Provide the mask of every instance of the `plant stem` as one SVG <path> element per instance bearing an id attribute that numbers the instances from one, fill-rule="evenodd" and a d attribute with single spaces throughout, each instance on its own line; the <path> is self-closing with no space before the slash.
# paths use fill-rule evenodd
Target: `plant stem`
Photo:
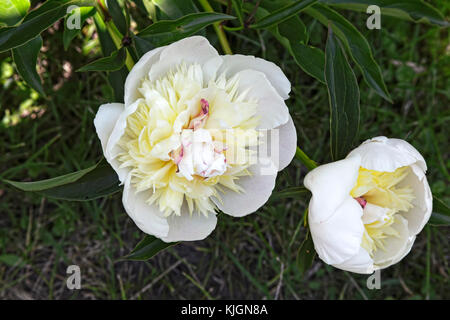
<path id="1" fill-rule="evenodd" d="M 311 160 L 297 145 L 297 147 L 295 155 L 296 159 L 297 159 L 303 163 L 308 169 L 309 170 L 311 170 L 317 167 L 318 165 L 315 161 Z"/>
<path id="2" fill-rule="evenodd" d="M 229 44 L 224 31 L 220 22 L 217 22 L 213 24 L 213 26 L 217 35 L 219 39 L 219 41 L 225 54 L 232 54 L 232 52 Z M 206 12 L 214 12 L 213 8 L 211 6 L 208 1 L 209 0 L 199 0 L 199 2 Z"/>

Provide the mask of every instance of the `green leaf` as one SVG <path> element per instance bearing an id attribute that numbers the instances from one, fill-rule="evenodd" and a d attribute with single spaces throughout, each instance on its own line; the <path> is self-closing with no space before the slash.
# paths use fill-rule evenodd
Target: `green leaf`
<path id="1" fill-rule="evenodd" d="M 94 16 L 94 20 L 98 34 L 100 43 L 102 50 L 103 55 L 109 56 L 117 50 L 116 46 L 107 29 L 106 25 L 98 12 Z M 124 102 L 124 86 L 128 71 L 125 65 L 119 70 L 108 73 L 108 79 L 112 88 L 113 88 L 116 103 L 117 102 Z"/>
<path id="2" fill-rule="evenodd" d="M 149 41 L 154 45 L 159 46 L 170 43 L 191 35 L 199 31 L 207 26 L 219 21 L 235 19 L 235 17 L 228 15 L 219 13 L 207 12 L 203 12 L 201 13 L 190 14 L 177 20 L 170 20 L 160 21 L 153 24 L 141 31 L 137 36 Z"/>
<path id="3" fill-rule="evenodd" d="M 13 26 L 20 22 L 26 14 L 30 6 L 29 0 L 0 0 L 0 26 Z"/>
<path id="4" fill-rule="evenodd" d="M 40 35 L 35 38 L 20 46 L 13 49 L 12 52 L 13 58 L 17 68 L 19 74 L 26 82 L 30 86 L 41 94 L 45 96 L 45 94 L 41 82 L 41 80 L 37 72 L 36 67 L 38 54 L 42 46 L 42 39 Z"/>
<path id="5" fill-rule="evenodd" d="M 232 6 L 235 12 L 241 26 L 244 25 L 244 21 L 243 6 L 242 0 L 232 0 Z"/>
<path id="6" fill-rule="evenodd" d="M 189 14 L 199 12 L 195 6 L 193 1 L 179 0 L 151 0 L 169 19 L 177 19 Z"/>
<path id="7" fill-rule="evenodd" d="M 282 8 L 273 12 L 270 14 L 260 19 L 254 24 L 253 24 L 248 27 L 255 29 L 260 29 L 267 28 L 280 23 L 290 18 L 306 8 L 317 2 L 319 0 L 300 0 L 302 1 L 297 1 Z"/>
<path id="8" fill-rule="evenodd" d="M 352 58 L 359 67 L 367 84 L 374 89 L 376 93 L 391 103 L 391 98 L 384 82 L 380 67 L 379 67 L 373 57 L 371 49 L 366 39 L 351 23 L 335 11 L 324 6 L 318 4 L 314 6 L 307 8 L 306 12 L 328 27 L 331 21 L 333 30 L 339 38 L 343 41 L 350 53 Z"/>
<path id="9" fill-rule="evenodd" d="M 310 191 L 304 187 L 291 187 L 277 192 L 273 192 L 270 198 L 271 201 L 276 200 L 284 199 L 286 198 L 301 199 L 310 194 Z"/>
<path id="10" fill-rule="evenodd" d="M 167 248 L 174 245 L 178 244 L 180 242 L 167 243 L 155 237 L 150 235 L 146 235 L 144 239 L 140 241 L 136 247 L 126 256 L 121 259 L 126 260 L 132 260 L 143 261 L 148 260 L 158 253 Z"/>
<path id="11" fill-rule="evenodd" d="M 43 5 L 27 14 L 20 25 L 13 27 L 7 27 L 0 29 L 0 52 L 2 52 L 19 46 L 35 38 L 43 31 L 67 14 L 67 10 L 70 6 L 75 5 L 82 7 L 85 6 L 93 6 L 93 0 L 48 0 Z"/>
<path id="12" fill-rule="evenodd" d="M 64 25 L 63 40 L 64 50 L 67 50 L 71 42 L 81 31 L 81 27 L 88 18 L 92 16 L 96 13 L 96 11 L 95 7 L 81 7 L 73 10 L 72 11 L 65 19 Z M 75 17 L 76 14 L 78 14 L 80 18 L 80 28 L 74 28 L 70 29 L 68 25 L 69 17 Z"/>
<path id="13" fill-rule="evenodd" d="M 444 16 L 435 8 L 426 2 L 419 0 L 401 0 L 403 1 L 395 0 L 321 0 L 321 2 L 332 5 L 336 5 L 340 8 L 366 12 L 368 5 L 376 5 L 380 7 L 382 14 L 404 19 L 412 20 L 418 22 L 425 20 L 433 24 L 441 26 L 449 26 L 449 22 L 445 20 Z"/>
<path id="14" fill-rule="evenodd" d="M 97 164 L 88 168 L 61 176 L 49 179 L 33 182 L 21 182 L 6 180 L 4 181 L 23 191 L 36 192 L 46 197 L 59 199 L 80 201 L 89 200 L 108 195 L 120 190 L 118 177 L 115 172 L 104 159 Z"/>
<path id="15" fill-rule="evenodd" d="M 450 224 L 450 207 L 445 203 L 437 197 L 433 196 L 433 212 L 430 219 L 429 223 L 434 226 L 449 226 Z"/>
<path id="16" fill-rule="evenodd" d="M 126 19 L 122 9 L 118 1 L 116 0 L 108 0 L 106 1 L 108 9 L 108 10 L 112 17 L 114 23 L 119 31 L 122 35 L 126 35 L 128 32 L 129 27 Z"/>
<path id="17" fill-rule="evenodd" d="M 299 249 L 297 256 L 296 264 L 297 264 L 298 271 L 300 275 L 304 276 L 306 272 L 311 266 L 315 257 L 316 253 L 311 235 L 309 230 L 308 229 L 305 240 L 302 243 Z"/>
<path id="18" fill-rule="evenodd" d="M 101 58 L 90 63 L 76 70 L 77 72 L 96 71 L 115 71 L 120 69 L 124 66 L 126 58 L 126 48 L 122 48 L 109 55 L 111 56 Z"/>
<path id="19" fill-rule="evenodd" d="M 328 38 L 326 44 L 325 69 L 325 79 L 328 90 L 331 116 L 330 118 L 331 156 L 334 161 L 342 158 L 351 150 L 352 144 L 357 135 L 359 126 L 360 106 L 360 97 L 358 84 L 355 76 L 348 62 L 343 48 L 339 40 L 335 38 L 331 28 L 329 28 Z"/>
<path id="20" fill-rule="evenodd" d="M 294 16 L 282 22 L 277 26 L 279 34 L 284 37 L 288 39 L 292 43 L 299 43 L 308 44 L 308 35 L 306 27 L 302 20 L 298 16 Z"/>
<path id="21" fill-rule="evenodd" d="M 324 52 L 320 49 L 312 46 L 305 45 L 301 43 L 290 43 L 290 52 L 296 62 L 301 68 L 305 72 L 318 80 L 323 83 L 325 83 L 324 74 L 325 60 L 325 56 Z"/>

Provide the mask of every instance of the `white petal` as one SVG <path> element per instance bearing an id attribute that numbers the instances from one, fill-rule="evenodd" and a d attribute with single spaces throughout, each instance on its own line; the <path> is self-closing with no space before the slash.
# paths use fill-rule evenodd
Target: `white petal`
<path id="1" fill-rule="evenodd" d="M 257 173 L 265 170 L 258 165 L 253 165 L 248 170 L 253 174 L 250 176 L 244 176 L 240 177 L 237 183 L 244 191 L 240 193 L 224 188 L 225 193 L 220 193 L 222 201 L 213 197 L 212 199 L 220 210 L 229 215 L 236 217 L 242 217 L 256 211 L 267 202 L 275 186 L 275 182 L 277 174 L 275 170 L 270 170 L 269 174 L 262 175 Z"/>
<path id="2" fill-rule="evenodd" d="M 121 183 L 125 183 L 124 182 L 130 170 L 129 168 L 119 168 L 120 164 L 118 160 L 115 157 L 123 150 L 116 144 L 120 139 L 124 133 L 127 123 L 127 117 L 131 114 L 135 112 L 138 106 L 142 99 L 139 99 L 129 106 L 125 107 L 124 111 L 120 114 L 112 131 L 110 137 L 106 146 L 106 149 L 104 154 L 106 159 L 110 164 L 116 172 Z"/>
<path id="3" fill-rule="evenodd" d="M 165 242 L 188 241 L 193 241 L 202 240 L 208 236 L 215 228 L 217 223 L 217 218 L 215 213 L 209 213 L 207 217 L 202 214 L 194 212 L 191 217 L 185 205 L 181 211 L 181 215 L 179 216 L 173 214 L 167 218 L 169 225 L 169 232 L 167 236 L 160 238 Z"/>
<path id="4" fill-rule="evenodd" d="M 101 142 L 103 153 L 105 153 L 107 143 L 115 125 L 120 115 L 124 109 L 124 104 L 118 103 L 108 103 L 100 106 L 94 119 L 94 125 L 96 129 L 97 134 Z"/>
<path id="5" fill-rule="evenodd" d="M 308 215 L 311 234 L 314 242 L 314 246 L 320 258 L 328 264 L 336 265 L 340 265 L 354 256 L 360 251 L 362 237 L 365 229 L 361 219 L 362 213 L 362 209 L 359 203 L 350 196 L 348 196 L 335 211 L 330 216 L 327 212 L 328 219 L 324 221 L 319 221 L 315 215 L 323 215 L 311 207 L 311 202 Z"/>
<path id="6" fill-rule="evenodd" d="M 374 272 L 373 261 L 367 251 L 361 247 L 358 253 L 342 263 L 343 264 L 336 264 L 332 266 L 344 270 L 356 273 L 365 274 L 370 274 Z"/>
<path id="7" fill-rule="evenodd" d="M 396 215 L 394 223 L 390 226 L 394 229 L 399 233 L 399 237 L 391 236 L 384 239 L 386 241 L 383 242 L 384 248 L 378 248 L 374 253 L 374 264 L 381 268 L 389 267 L 395 259 L 396 260 L 398 257 L 406 255 L 408 248 L 409 233 L 407 220 L 400 216 L 401 215 Z"/>
<path id="8" fill-rule="evenodd" d="M 256 57 L 237 54 L 229 55 L 222 56 L 224 62 L 220 68 L 219 73 L 226 72 L 227 77 L 231 77 L 235 74 L 244 69 L 252 69 L 264 73 L 272 85 L 283 99 L 288 99 L 291 88 L 291 84 L 281 69 L 275 63 Z"/>
<path id="9" fill-rule="evenodd" d="M 139 86 L 141 85 L 141 81 L 148 75 L 149 71 L 154 64 L 159 60 L 160 52 L 166 47 L 159 47 L 144 54 L 134 66 L 130 71 L 126 79 L 125 84 L 125 90 L 124 88 L 125 95 L 124 100 L 126 105 L 128 106 L 141 96 L 141 95 L 138 91 Z"/>
<path id="10" fill-rule="evenodd" d="M 367 140 L 358 147 L 349 153 L 348 158 L 358 153 L 361 157 L 361 166 L 367 169 L 379 171 L 394 172 L 398 167 L 407 166 L 417 163 L 421 167 L 423 171 L 426 171 L 426 164 L 424 159 L 418 151 L 406 141 L 398 139 L 391 139 L 384 137 L 378 137 Z"/>
<path id="11" fill-rule="evenodd" d="M 432 210 L 432 203 L 433 201 L 431 191 L 424 173 L 418 165 L 411 165 L 411 171 L 408 175 L 397 187 L 411 187 L 415 198 L 412 201 L 413 208 L 406 212 L 400 212 L 404 218 L 408 221 L 408 226 L 411 237 L 419 233 L 423 228 L 431 216 Z"/>
<path id="12" fill-rule="evenodd" d="M 411 236 L 413 237 L 409 237 L 406 245 L 402 253 L 393 258 L 389 263 L 384 266 L 380 266 L 381 269 L 390 265 L 393 265 L 399 262 L 400 261 L 410 252 L 416 238 L 415 236 Z"/>
<path id="13" fill-rule="evenodd" d="M 185 38 L 169 45 L 162 51 L 158 62 L 153 65 L 149 73 L 150 80 L 155 80 L 159 78 L 177 65 L 183 62 L 190 64 L 191 63 L 197 63 L 203 66 L 208 60 L 219 56 L 217 50 L 211 45 L 207 39 L 201 36 L 194 36 Z"/>
<path id="14" fill-rule="evenodd" d="M 257 103 L 257 112 L 256 116 L 259 117 L 259 123 L 257 128 L 262 129 L 271 129 L 287 123 L 289 119 L 289 111 L 283 99 L 271 84 L 263 72 L 247 69 L 237 73 L 239 80 L 239 93 L 247 92 L 246 98 L 255 99 Z"/>
<path id="15" fill-rule="evenodd" d="M 296 129 L 292 119 L 289 115 L 289 119 L 287 123 L 277 128 L 279 131 L 279 170 L 281 171 L 290 164 L 292 160 L 295 155 L 297 144 L 297 136 Z"/>
<path id="16" fill-rule="evenodd" d="M 359 156 L 356 156 L 323 165 L 322 165 L 309 172 L 304 179 L 304 184 L 312 193 L 312 197 L 309 205 L 310 211 L 314 213 L 310 217 L 310 221 L 319 223 L 328 219 L 343 202 L 350 197 L 350 192 L 356 183 L 361 160 Z"/>
<path id="17" fill-rule="evenodd" d="M 146 201 L 151 195 L 151 191 L 145 191 L 137 193 L 134 187 L 130 185 L 131 175 L 128 175 L 125 182 L 122 201 L 127 214 L 131 217 L 137 226 L 145 233 L 161 238 L 167 236 L 169 232 L 169 224 L 167 220 L 155 205 L 149 205 Z"/>

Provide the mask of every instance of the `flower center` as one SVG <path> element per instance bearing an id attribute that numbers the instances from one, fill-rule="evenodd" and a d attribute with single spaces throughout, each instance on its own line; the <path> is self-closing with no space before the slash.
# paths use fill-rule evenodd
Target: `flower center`
<path id="1" fill-rule="evenodd" d="M 409 167 L 403 167 L 399 168 L 393 172 L 381 172 L 360 167 L 356 184 L 350 193 L 363 209 L 363 221 L 365 230 L 361 246 L 368 251 L 371 257 L 377 249 L 384 249 L 384 239 L 394 236 L 399 237 L 398 233 L 392 226 L 398 213 L 407 211 L 413 207 L 412 200 L 414 199 L 413 190 L 410 186 L 402 186 L 401 182 L 411 173 Z"/>
<path id="2" fill-rule="evenodd" d="M 247 98 L 247 93 L 239 91 L 239 77 L 226 78 L 224 74 L 219 74 L 216 79 L 204 81 L 201 65 L 182 63 L 157 80 L 143 79 L 139 90 L 141 97 L 136 103 L 137 109 L 128 116 L 125 131 L 118 144 L 123 151 L 116 156 L 122 167 L 130 167 L 131 185 L 139 192 L 146 192 L 149 204 L 155 204 L 167 216 L 173 214 L 180 215 L 183 203 L 187 204 L 188 211 L 192 214 L 194 210 L 206 215 L 217 208 L 210 197 L 220 198 L 218 191 L 225 187 L 235 192 L 241 191 L 241 187 L 237 184 L 239 177 L 249 174 L 247 168 L 251 165 L 250 148 L 258 143 L 258 133 L 255 129 L 259 122 L 256 116 L 257 102 Z"/>

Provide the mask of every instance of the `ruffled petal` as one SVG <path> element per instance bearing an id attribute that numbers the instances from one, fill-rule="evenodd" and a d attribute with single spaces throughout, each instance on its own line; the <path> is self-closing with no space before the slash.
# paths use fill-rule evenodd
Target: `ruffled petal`
<path id="1" fill-rule="evenodd" d="M 407 166 L 417 163 L 417 165 L 421 167 L 424 172 L 427 169 L 425 161 L 421 154 L 411 145 L 406 141 L 399 139 L 391 139 L 384 137 L 377 137 L 367 140 L 355 149 L 351 151 L 347 157 L 353 156 L 357 154 L 361 156 L 361 166 L 367 169 L 379 171 L 392 172 L 400 167 Z"/>
<path id="2" fill-rule="evenodd" d="M 138 89 L 142 81 L 148 75 L 149 71 L 152 67 L 159 59 L 160 54 L 165 47 L 159 47 L 144 54 L 134 66 L 130 71 L 126 79 L 124 92 L 125 94 L 124 99 L 126 107 L 135 101 L 141 96 Z"/>
<path id="3" fill-rule="evenodd" d="M 350 192 L 357 180 L 361 159 L 357 154 L 356 156 L 334 162 L 319 166 L 307 174 L 304 180 L 304 184 L 312 193 L 312 197 L 309 205 L 310 215 L 310 221 L 320 223 L 325 221 L 331 217 L 342 203 L 350 197 Z"/>
<path id="4" fill-rule="evenodd" d="M 206 216 L 202 214 L 194 212 L 191 217 L 185 205 L 181 211 L 181 216 L 173 215 L 167 218 L 169 226 L 169 231 L 167 235 L 161 238 L 164 242 L 189 241 L 204 240 L 215 228 L 217 223 L 217 218 L 215 213 L 210 213 Z"/>
<path id="5" fill-rule="evenodd" d="M 277 174 L 276 170 L 268 169 L 267 174 L 259 174 L 264 172 L 266 170 L 259 165 L 253 165 L 248 169 L 252 176 L 243 176 L 238 179 L 237 184 L 244 190 L 241 192 L 237 192 L 227 189 L 226 188 L 224 193 L 220 193 L 220 199 L 213 197 L 212 199 L 220 210 L 229 215 L 236 217 L 243 217 L 256 211 L 267 202 L 275 186 L 275 182 Z"/>
<path id="6" fill-rule="evenodd" d="M 408 221 L 402 217 L 398 215 L 396 215 L 394 223 L 390 226 L 398 233 L 398 236 L 390 236 L 383 241 L 384 248 L 379 248 L 375 251 L 373 256 L 374 264 L 380 268 L 384 268 L 390 266 L 393 261 L 397 260 L 399 256 L 404 256 L 407 254 L 408 246 L 408 240 L 410 239 L 408 227 Z"/>
<path id="7" fill-rule="evenodd" d="M 332 213 L 327 220 L 316 219 L 316 215 L 321 215 L 321 213 L 312 208 L 310 202 L 309 213 L 308 212 L 310 230 L 313 240 L 315 249 L 321 259 L 328 264 L 335 265 L 340 265 L 355 256 L 360 251 L 363 233 L 365 229 L 361 217 L 363 212 L 361 206 L 352 197 L 348 196 Z"/>
<path id="8" fill-rule="evenodd" d="M 237 73 L 237 77 L 239 78 L 239 92 L 241 93 L 246 92 L 246 98 L 257 101 L 257 112 L 256 114 L 259 118 L 259 123 L 257 127 L 259 129 L 270 129 L 275 128 L 284 124 L 289 120 L 289 111 L 283 99 L 271 84 L 263 72 L 247 69 Z"/>
<path id="9" fill-rule="evenodd" d="M 217 50 L 211 45 L 207 39 L 201 36 L 192 36 L 173 43 L 164 48 L 160 54 L 159 61 L 154 64 L 150 70 L 149 75 L 150 80 L 153 81 L 165 74 L 177 65 L 183 62 L 188 64 L 197 63 L 202 66 L 213 58 L 219 57 Z"/>
<path id="10" fill-rule="evenodd" d="M 151 195 L 149 190 L 137 193 L 134 187 L 130 185 L 131 175 L 128 175 L 125 181 L 122 202 L 127 213 L 141 230 L 146 233 L 159 238 L 166 237 L 169 232 L 169 224 L 167 220 L 160 211 L 157 206 L 148 204 L 147 201 Z"/>
<path id="11" fill-rule="evenodd" d="M 112 132 L 115 125 L 120 115 L 124 109 L 124 104 L 118 103 L 110 103 L 108 104 L 104 104 L 100 106 L 94 119 L 94 125 L 96 129 L 97 134 L 100 140 L 103 151 L 105 154 L 107 144 Z"/>
<path id="12" fill-rule="evenodd" d="M 333 265 L 334 267 L 351 272 L 363 274 L 370 274 L 374 272 L 374 267 L 372 259 L 366 250 L 361 247 L 358 253 L 342 263 Z"/>
<path id="13" fill-rule="evenodd" d="M 223 63 L 218 73 L 225 72 L 228 77 L 231 77 L 243 69 L 252 69 L 264 73 L 271 84 L 277 91 L 280 96 L 285 100 L 289 98 L 289 94 L 291 90 L 291 84 L 281 69 L 275 64 L 269 61 L 256 57 L 237 54 L 229 55 L 222 56 L 223 60 Z"/>
<path id="14" fill-rule="evenodd" d="M 127 125 L 127 117 L 131 114 L 135 112 L 139 104 L 144 100 L 138 98 L 134 103 L 127 107 L 125 107 L 124 111 L 120 114 L 112 131 L 104 152 L 104 155 L 106 159 L 116 172 L 121 183 L 125 183 L 124 182 L 130 171 L 130 168 L 119 168 L 121 164 L 116 158 L 119 153 L 123 151 L 117 144 L 120 139 L 124 133 Z"/>
<path id="15" fill-rule="evenodd" d="M 279 170 L 281 171 L 290 164 L 296 152 L 297 142 L 297 136 L 296 129 L 292 119 L 289 115 L 289 119 L 287 123 L 277 128 L 279 131 Z"/>
<path id="16" fill-rule="evenodd" d="M 410 236 L 415 236 L 421 231 L 430 218 L 432 211 L 432 203 L 433 201 L 431 191 L 425 175 L 421 168 L 417 165 L 411 165 L 411 171 L 408 175 L 397 187 L 409 187 L 413 189 L 414 198 L 412 202 L 413 207 L 407 212 L 399 212 L 408 222 L 408 225 Z"/>

